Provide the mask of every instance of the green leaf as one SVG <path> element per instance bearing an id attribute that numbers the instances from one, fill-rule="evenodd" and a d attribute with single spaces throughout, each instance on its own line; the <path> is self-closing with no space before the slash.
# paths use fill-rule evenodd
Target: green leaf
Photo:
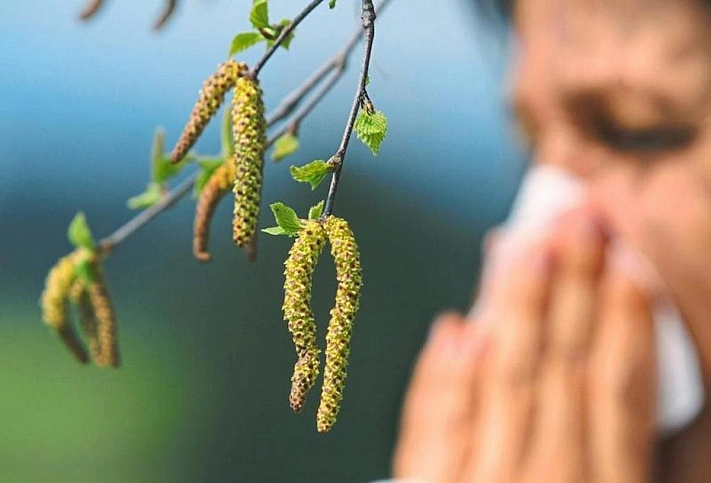
<path id="1" fill-rule="evenodd" d="M 294 38 L 296 31 L 292 30 L 287 36 L 281 44 L 281 47 L 288 51 L 290 45 Z M 288 19 L 283 19 L 280 23 L 275 26 L 270 27 L 276 32 L 277 28 L 279 32 L 280 32 L 292 22 Z M 277 35 L 272 39 L 267 39 L 267 44 L 270 48 L 273 45 L 278 35 Z"/>
<path id="2" fill-rule="evenodd" d="M 90 252 L 83 251 L 81 255 L 77 260 L 75 264 L 75 272 L 78 278 L 82 280 L 85 284 L 89 284 L 93 283 L 96 279 L 96 274 L 94 270 L 94 266 L 91 261 L 93 254 Z"/>
<path id="3" fill-rule="evenodd" d="M 370 113 L 363 109 L 361 109 L 355 122 L 354 129 L 359 139 L 370 148 L 374 155 L 378 155 L 382 143 L 385 137 L 387 130 L 387 121 L 386 117 L 382 111 L 377 111 Z"/>
<path id="4" fill-rule="evenodd" d="M 237 54 L 253 46 L 262 41 L 267 40 L 258 32 L 243 32 L 239 33 L 233 38 L 228 56 L 232 56 Z"/>
<path id="5" fill-rule="evenodd" d="M 298 139 L 294 134 L 286 133 L 275 140 L 274 149 L 271 156 L 273 161 L 277 162 L 297 151 L 299 147 L 299 143 Z"/>
<path id="6" fill-rule="evenodd" d="M 151 169 L 152 167 L 151 179 L 154 183 L 163 184 L 170 179 L 179 174 L 184 167 L 188 165 L 193 158 L 192 154 L 186 155 L 182 160 L 177 163 L 173 164 L 169 156 L 164 151 L 165 142 L 164 139 L 164 132 L 162 128 L 158 128 L 154 135 L 151 151 Z"/>
<path id="7" fill-rule="evenodd" d="M 269 27 L 269 21 L 267 0 L 254 0 L 251 12 L 250 13 L 250 22 L 252 23 L 253 27 L 257 29 L 262 28 Z"/>
<path id="8" fill-rule="evenodd" d="M 310 208 L 308 216 L 309 220 L 316 220 L 320 218 L 323 212 L 324 206 L 324 201 L 322 200 L 316 205 Z"/>
<path id="9" fill-rule="evenodd" d="M 263 229 L 261 231 L 271 235 L 277 236 L 282 235 L 288 236 L 289 234 L 282 228 L 278 226 L 274 227 L 271 227 Z"/>
<path id="10" fill-rule="evenodd" d="M 293 209 L 280 202 L 277 202 L 270 205 L 270 207 L 274 215 L 276 221 L 279 227 L 284 230 L 285 234 L 291 236 L 295 236 L 300 230 L 302 226 L 302 223 Z"/>
<path id="11" fill-rule="evenodd" d="M 196 179 L 194 186 L 194 196 L 197 197 L 201 192 L 216 169 L 223 164 L 226 160 L 222 158 L 203 158 L 197 160 L 197 163 L 200 167 L 200 171 Z"/>
<path id="12" fill-rule="evenodd" d="M 335 8 L 337 0 L 329 0 L 329 8 L 331 9 Z"/>
<path id="13" fill-rule="evenodd" d="M 227 158 L 234 155 L 234 145 L 232 125 L 232 117 L 230 108 L 224 110 L 223 120 L 221 128 L 221 152 L 223 157 Z"/>
<path id="14" fill-rule="evenodd" d="M 127 202 L 128 208 L 134 210 L 140 210 L 148 208 L 158 202 L 164 196 L 164 189 L 162 185 L 152 182 L 147 187 L 145 191 L 138 195 L 131 197 Z"/>
<path id="15" fill-rule="evenodd" d="M 299 182 L 309 183 L 313 191 L 316 188 L 326 176 L 330 172 L 333 170 L 332 166 L 328 163 L 322 160 L 316 160 L 301 167 L 291 166 L 290 171 L 293 179 Z"/>
<path id="16" fill-rule="evenodd" d="M 68 230 L 68 237 L 70 242 L 77 248 L 85 248 L 93 251 L 95 248 L 95 243 L 84 214 L 83 212 L 79 212 L 73 219 L 70 224 Z"/>
<path id="17" fill-rule="evenodd" d="M 155 178 L 155 174 L 157 169 L 156 165 L 165 154 L 165 133 L 162 127 L 158 127 L 155 131 L 150 154 L 152 174 L 153 178 Z"/>
<path id="18" fill-rule="evenodd" d="M 178 175 L 192 160 L 192 156 L 188 155 L 179 162 L 174 164 L 168 156 L 163 155 L 154 160 L 153 182 L 162 185 L 172 178 Z"/>

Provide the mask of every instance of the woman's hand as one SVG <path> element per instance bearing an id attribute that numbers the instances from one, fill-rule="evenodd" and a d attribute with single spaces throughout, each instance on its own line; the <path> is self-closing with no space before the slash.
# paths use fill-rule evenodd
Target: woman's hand
<path id="1" fill-rule="evenodd" d="M 655 417 L 656 371 L 652 321 L 649 301 L 617 267 L 604 263 L 605 242 L 593 223 L 581 215 L 562 224 L 552 239 L 498 269 L 484 295 L 483 307 L 473 324 L 454 314 L 444 315 L 437 322 L 415 369 L 405 403 L 402 425 L 394 463 L 395 476 L 419 481 L 530 482 L 602 481 L 606 483 L 645 481 L 649 480 Z"/>

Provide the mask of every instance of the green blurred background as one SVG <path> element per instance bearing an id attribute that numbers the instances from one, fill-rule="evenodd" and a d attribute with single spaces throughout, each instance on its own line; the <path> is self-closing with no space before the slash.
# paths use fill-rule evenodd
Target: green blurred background
<path id="1" fill-rule="evenodd" d="M 233 34 L 248 28 L 249 2 L 185 0 L 164 33 L 153 35 L 149 27 L 163 2 L 111 1 L 90 25 L 75 20 L 84 2 L 37 0 L 0 6 L 0 320 L 0 481 L 174 482 L 187 481 L 363 482 L 388 476 L 402 395 L 411 367 L 434 315 L 447 308 L 465 309 L 476 280 L 482 234 L 505 216 L 524 163 L 508 136 L 504 106 L 504 47 L 477 19 L 467 0 L 396 0 L 379 18 L 369 92 L 377 107 L 389 115 L 389 133 L 377 159 L 355 140 L 347 158 L 335 212 L 349 220 L 361 247 L 365 286 L 355 330 L 344 404 L 333 432 L 322 436 L 315 431 L 316 392 L 300 415 L 291 414 L 287 398 L 295 353 L 280 310 L 283 263 L 290 240 L 261 236 L 258 263 L 248 264 L 230 242 L 230 202 L 219 208 L 212 232 L 213 263 L 202 267 L 190 256 L 193 200 L 184 201 L 121 245 L 105 265 L 119 320 L 124 367 L 117 371 L 79 366 L 41 323 L 38 302 L 46 271 L 71 248 L 64 234 L 74 213 L 84 209 L 96 236 L 104 236 L 131 217 L 124 200 L 141 191 L 147 181 L 150 143 L 156 126 L 165 126 L 169 144 L 176 140 L 203 79 L 224 59 Z M 300 28 L 289 53 L 279 52 L 261 74 L 268 108 L 278 100 L 342 45 L 357 24 L 358 2 L 341 0 L 333 12 L 322 6 Z M 267 165 L 264 204 L 282 199 L 302 213 L 325 195 L 326 184 L 315 192 L 290 180 L 287 166 L 329 156 L 337 146 L 351 101 L 356 73 L 354 68 L 301 129 L 301 151 L 281 164 Z M 323 327 L 335 290 L 332 262 L 324 255 L 314 281 L 314 312 Z M 290 17 L 300 8 L 300 2 L 271 0 L 272 18 Z M 219 147 L 217 125 L 212 125 L 198 145 L 199 152 L 216 152 Z M 258 46 L 244 58 L 252 62 L 262 51 Z M 265 209 L 261 226 L 274 224 Z"/>

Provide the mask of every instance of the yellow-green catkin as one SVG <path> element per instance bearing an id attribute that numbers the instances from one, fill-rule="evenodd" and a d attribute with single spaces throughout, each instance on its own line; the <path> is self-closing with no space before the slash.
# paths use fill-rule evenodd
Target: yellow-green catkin
<path id="1" fill-rule="evenodd" d="M 216 72 L 206 79 L 199 93 L 199 97 L 191 112 L 190 116 L 171 154 L 171 159 L 175 164 L 184 157 L 195 143 L 210 120 L 218 110 L 224 99 L 225 94 L 234 86 L 240 76 L 248 70 L 246 64 L 230 60 L 218 65 Z"/>
<path id="2" fill-rule="evenodd" d="M 310 304 L 311 300 L 312 276 L 326 239 L 326 233 L 318 221 L 310 220 L 300 232 L 291 249 L 285 264 L 285 275 L 283 313 L 294 343 L 298 359 L 295 365 L 291 381 L 290 406 L 297 413 L 303 408 L 308 390 L 314 385 L 319 373 L 319 357 L 320 351 L 317 344 L 317 328 Z"/>
<path id="3" fill-rule="evenodd" d="M 76 269 L 75 269 L 78 252 L 74 252 L 58 260 L 48 274 L 40 301 L 44 322 L 55 331 L 65 345 L 80 363 L 85 363 L 89 360 L 87 352 L 75 331 L 69 319 L 68 301 L 71 288 L 76 278 Z"/>
<path id="4" fill-rule="evenodd" d="M 256 255 L 255 237 L 258 220 L 262 183 L 263 160 L 266 143 L 266 124 L 264 118 L 264 105 L 262 99 L 262 92 L 257 81 L 246 75 L 237 79 L 232 106 L 233 132 L 235 152 L 235 179 L 233 189 L 235 196 L 233 227 L 233 240 L 239 246 L 245 248 L 249 259 L 253 260 Z"/>
<path id="5" fill-rule="evenodd" d="M 326 337 L 326 361 L 321 398 L 317 414 L 317 429 L 320 433 L 329 431 L 335 422 L 338 414 L 343 396 L 353 323 L 358 308 L 362 284 L 361 268 L 358 248 L 353 233 L 345 220 L 330 216 L 325 221 L 324 226 L 331 248 L 331 253 L 334 259 L 338 283 L 335 304 L 330 313 L 331 316 Z"/>
<path id="6" fill-rule="evenodd" d="M 101 361 L 101 346 L 98 338 L 97 323 L 91 299 L 85 283 L 78 279 L 73 282 L 70 292 L 70 299 L 76 308 L 77 314 L 79 318 L 79 325 L 82 331 L 83 336 L 88 343 L 89 350 L 92 360 L 97 361 Z"/>
<path id="7" fill-rule="evenodd" d="M 120 358 L 118 346 L 116 315 L 114 311 L 106 282 L 101 265 L 97 260 L 92 263 L 93 280 L 88 286 L 88 293 L 96 320 L 96 332 L 99 346 L 98 357 L 95 361 L 96 365 L 103 366 L 118 367 L 120 364 Z"/>
<path id="8" fill-rule="evenodd" d="M 196 210 L 193 235 L 193 254 L 200 262 L 209 262 L 211 259 L 211 255 L 208 250 L 209 232 L 211 220 L 218 203 L 230 190 L 234 184 L 235 174 L 235 162 L 233 157 L 227 160 L 215 170 L 200 193 L 196 206 Z"/>

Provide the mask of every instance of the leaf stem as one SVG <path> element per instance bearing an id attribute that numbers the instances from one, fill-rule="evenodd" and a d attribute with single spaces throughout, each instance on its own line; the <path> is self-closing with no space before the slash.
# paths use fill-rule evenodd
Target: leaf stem
<path id="1" fill-rule="evenodd" d="M 364 51 L 359 80 L 350 113 L 349 114 L 344 132 L 339 148 L 330 160 L 336 167 L 333 173 L 323 212 L 323 219 L 331 215 L 346 153 L 357 115 L 363 98 L 366 93 L 366 87 L 371 56 L 375 32 L 375 21 L 376 17 L 375 8 L 372 0 L 362 0 L 362 10 L 361 17 L 362 27 L 365 34 Z"/>
<path id="2" fill-rule="evenodd" d="M 312 0 L 281 32 L 272 45 L 255 65 L 252 70 L 251 73 L 252 78 L 257 78 L 260 71 L 274 53 L 297 26 L 303 20 L 318 6 L 324 1 L 322 0 Z"/>

